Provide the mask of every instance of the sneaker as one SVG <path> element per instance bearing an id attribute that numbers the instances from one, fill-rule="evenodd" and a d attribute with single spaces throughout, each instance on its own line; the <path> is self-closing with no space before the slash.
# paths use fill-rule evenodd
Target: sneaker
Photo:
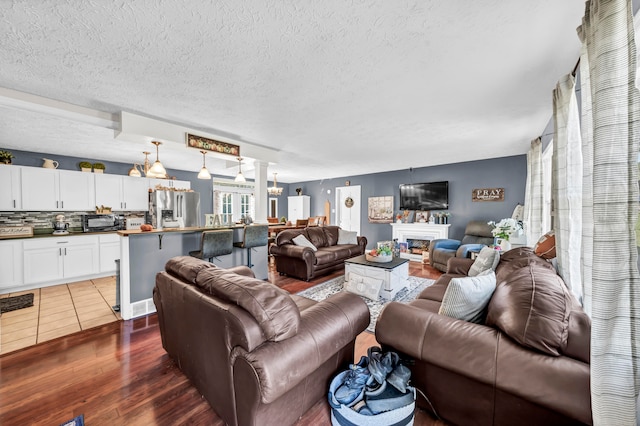
<path id="1" fill-rule="evenodd" d="M 338 403 L 348 406 L 348 407 L 355 404 L 363 398 L 365 387 L 371 378 L 371 374 L 366 366 L 360 366 L 357 364 L 351 364 L 347 374 L 345 376 L 342 384 L 335 390 L 334 395 L 335 398 Z"/>
<path id="2" fill-rule="evenodd" d="M 399 363 L 394 370 L 387 376 L 387 382 L 404 394 L 408 385 L 409 380 L 411 376 L 411 371 L 405 366 Z"/>
<path id="3" fill-rule="evenodd" d="M 364 400 L 369 411 L 375 415 L 384 412 L 400 408 L 412 404 L 415 400 L 413 392 L 401 392 L 393 386 L 385 386 L 380 390 L 373 392 L 364 392 Z"/>

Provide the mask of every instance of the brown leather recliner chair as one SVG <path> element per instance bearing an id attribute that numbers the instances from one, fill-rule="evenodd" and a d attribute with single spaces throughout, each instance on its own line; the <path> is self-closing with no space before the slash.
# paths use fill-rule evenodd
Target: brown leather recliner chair
<path id="1" fill-rule="evenodd" d="M 470 250 L 474 249 L 479 251 L 483 246 L 494 244 L 494 238 L 492 232 L 492 227 L 485 221 L 470 221 L 465 228 L 465 234 L 462 240 L 448 239 L 440 239 L 432 240 L 429 247 L 429 257 L 431 266 L 443 272 L 447 271 L 447 263 L 450 258 L 455 257 L 468 257 Z"/>
<path id="2" fill-rule="evenodd" d="M 321 398 L 325 398 L 331 378 L 353 362 L 355 337 L 369 324 L 369 310 L 360 297 L 346 292 L 340 293 L 320 302 L 289 294 L 269 282 L 254 278 L 251 270 L 245 266 L 228 269 L 218 268 L 212 264 L 186 255 L 168 260 L 164 271 L 157 274 L 153 297 L 157 309 L 163 347 L 227 425 L 241 425 L 292 424 Z"/>

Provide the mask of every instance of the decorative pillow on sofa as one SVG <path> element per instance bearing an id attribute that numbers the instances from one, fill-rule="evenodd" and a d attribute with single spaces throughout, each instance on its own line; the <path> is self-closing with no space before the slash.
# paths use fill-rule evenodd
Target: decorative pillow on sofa
<path id="1" fill-rule="evenodd" d="M 304 235 L 301 234 L 292 239 L 293 243 L 298 246 L 307 247 L 311 248 L 314 252 L 317 251 L 317 247 L 310 242 Z"/>
<path id="2" fill-rule="evenodd" d="M 496 287 L 496 279 L 494 271 L 490 269 L 474 277 L 457 277 L 451 279 L 444 294 L 438 314 L 476 323 L 482 323 L 484 318 L 485 310 L 493 294 Z"/>
<path id="3" fill-rule="evenodd" d="M 490 270 L 495 271 L 496 268 L 500 260 L 500 252 L 496 250 L 489 247 L 483 247 L 470 268 L 468 274 L 469 277 L 473 277 L 478 275 L 483 272 Z"/>
<path id="4" fill-rule="evenodd" d="M 556 248 L 555 233 L 553 230 L 548 232 L 540 238 L 534 247 L 534 251 L 536 255 L 542 258 L 547 259 L 552 259 L 556 257 Z"/>
<path id="5" fill-rule="evenodd" d="M 196 285 L 215 297 L 238 305 L 248 312 L 254 318 L 261 328 L 267 340 L 276 342 L 284 340 L 297 334 L 300 321 L 300 313 L 290 294 L 269 282 L 233 273 L 220 268 L 208 268 L 200 271 L 196 278 Z"/>
<path id="6" fill-rule="evenodd" d="M 532 262 L 530 264 L 514 270 L 499 283 L 488 307 L 486 325 L 497 327 L 510 337 L 525 347 L 533 348 L 550 355 L 559 356 L 567 344 L 570 312 L 571 308 L 571 294 L 562 280 L 552 268 Z"/>
<path id="7" fill-rule="evenodd" d="M 340 229 L 338 231 L 339 234 L 337 243 L 338 245 L 351 244 L 357 244 L 357 232 L 353 231 L 347 231 Z"/>

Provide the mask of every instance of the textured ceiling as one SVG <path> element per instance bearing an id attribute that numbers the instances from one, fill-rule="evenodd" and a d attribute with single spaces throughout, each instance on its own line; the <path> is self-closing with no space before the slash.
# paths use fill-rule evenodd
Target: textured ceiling
<path id="1" fill-rule="evenodd" d="M 375 0 L 288 2 L 273 0 L 230 1 L 124 0 L 0 0 L 0 88 L 10 89 L 110 113 L 125 111 L 196 129 L 235 141 L 270 147 L 279 151 L 279 163 L 268 167 L 283 182 L 312 180 L 526 153 L 530 140 L 540 135 L 552 113 L 551 92 L 560 76 L 571 71 L 579 55 L 579 42 L 575 31 L 584 13 L 584 0 L 498 1 L 389 1 Z M 142 151 L 154 149 L 149 143 L 115 140 L 113 129 L 5 105 L 0 98 L 0 147 L 104 159 L 129 163 L 142 161 Z M 161 146 L 161 158 L 168 168 L 198 171 L 202 158 L 198 152 L 185 148 L 183 140 Z M 213 158 L 207 162 L 215 173 L 235 173 Z"/>

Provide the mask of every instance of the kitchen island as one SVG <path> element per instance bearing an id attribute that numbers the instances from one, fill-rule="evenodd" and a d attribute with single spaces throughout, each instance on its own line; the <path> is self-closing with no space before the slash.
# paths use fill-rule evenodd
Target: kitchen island
<path id="1" fill-rule="evenodd" d="M 120 238 L 120 312 L 123 319 L 129 319 L 155 312 L 155 307 L 152 297 L 156 274 L 164 269 L 166 262 L 173 257 L 188 255 L 190 251 L 199 250 L 203 231 L 222 229 L 234 229 L 233 242 L 239 242 L 243 241 L 244 225 L 211 228 L 199 227 L 155 229 L 147 232 L 136 230 L 117 231 Z M 267 246 L 253 248 L 252 256 L 253 271 L 257 278 L 266 280 L 268 276 L 268 255 Z M 219 267 L 226 268 L 247 264 L 247 250 L 235 247 L 232 253 L 214 259 L 212 263 Z"/>

